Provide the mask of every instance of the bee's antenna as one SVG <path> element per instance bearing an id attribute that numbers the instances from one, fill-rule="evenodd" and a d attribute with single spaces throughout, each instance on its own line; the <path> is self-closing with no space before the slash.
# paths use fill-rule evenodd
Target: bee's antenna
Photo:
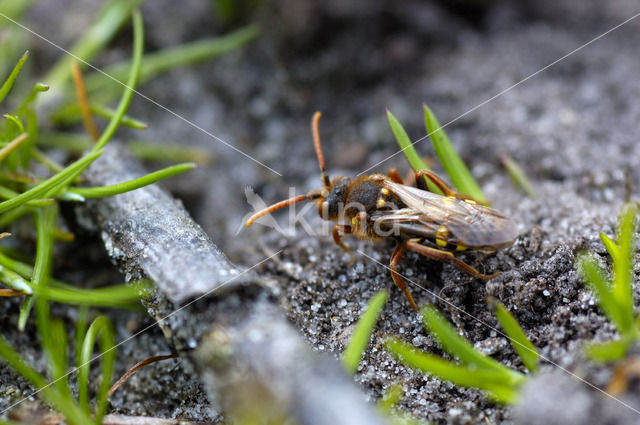
<path id="1" fill-rule="evenodd" d="M 318 127 L 318 123 L 321 116 L 321 112 L 317 111 L 313 116 L 312 120 L 311 125 L 312 134 L 316 153 L 321 172 L 321 177 L 325 188 L 329 188 L 331 184 L 329 176 L 326 173 L 326 166 L 324 156 L 322 151 L 321 144 Z"/>
<path id="2" fill-rule="evenodd" d="M 301 195 L 285 200 L 272 205 L 262 210 L 257 212 L 253 215 L 247 220 L 246 226 L 249 227 L 257 220 L 263 216 L 280 209 L 299 202 L 306 200 L 313 199 L 308 195 Z"/>

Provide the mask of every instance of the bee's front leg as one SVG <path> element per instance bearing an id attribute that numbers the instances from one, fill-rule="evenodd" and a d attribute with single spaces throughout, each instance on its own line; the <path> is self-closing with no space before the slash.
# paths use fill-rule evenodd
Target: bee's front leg
<path id="1" fill-rule="evenodd" d="M 340 224 L 334 226 L 332 234 L 334 242 L 344 250 L 350 255 L 350 260 L 348 265 L 354 264 L 355 258 L 351 250 L 343 243 L 341 239 L 343 235 L 352 233 L 352 227 L 348 225 L 338 225 Z"/>

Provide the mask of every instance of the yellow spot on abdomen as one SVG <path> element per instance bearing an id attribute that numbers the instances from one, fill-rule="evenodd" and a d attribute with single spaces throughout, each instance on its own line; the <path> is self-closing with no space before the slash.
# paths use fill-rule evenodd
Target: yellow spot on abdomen
<path id="1" fill-rule="evenodd" d="M 376 203 L 376 205 L 378 208 L 382 208 L 386 203 L 386 202 L 383 198 L 379 198 Z"/>
<path id="2" fill-rule="evenodd" d="M 381 189 L 381 193 L 386 196 L 389 195 L 390 191 L 388 190 L 390 189 L 385 188 Z"/>
<path id="3" fill-rule="evenodd" d="M 459 242 L 458 242 L 456 246 L 456 251 L 463 251 L 467 249 L 467 246 Z"/>
<path id="4" fill-rule="evenodd" d="M 446 247 L 447 245 L 447 241 L 449 237 L 449 232 L 445 225 L 440 225 L 437 231 L 436 232 L 436 245 L 440 247 Z"/>

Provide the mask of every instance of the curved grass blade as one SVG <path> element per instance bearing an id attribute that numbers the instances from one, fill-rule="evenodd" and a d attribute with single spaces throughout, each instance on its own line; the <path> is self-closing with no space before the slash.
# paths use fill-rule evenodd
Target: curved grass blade
<path id="1" fill-rule="evenodd" d="M 71 181 L 103 153 L 101 151 L 97 151 L 88 154 L 71 164 L 59 173 L 42 182 L 36 186 L 26 191 L 11 199 L 0 203 L 0 213 L 8 211 L 21 205 L 33 199 L 41 197 L 46 197 L 47 193 L 67 184 Z"/>
<path id="2" fill-rule="evenodd" d="M 184 163 L 171 166 L 130 181 L 107 186 L 86 188 L 82 187 L 75 187 L 70 189 L 65 193 L 70 193 L 78 195 L 88 199 L 93 198 L 111 196 L 135 190 L 142 187 L 149 185 L 164 179 L 193 169 L 197 166 L 192 163 Z"/>
<path id="3" fill-rule="evenodd" d="M 115 113 L 91 151 L 95 152 L 101 149 L 111 140 L 130 104 L 136 86 L 139 80 L 144 43 L 144 28 L 141 13 L 135 9 L 132 15 L 133 19 L 133 33 L 134 37 L 133 46 L 133 58 L 128 80 Z"/>
<path id="4" fill-rule="evenodd" d="M 116 355 L 114 330 L 110 320 L 106 317 L 101 315 L 96 318 L 89 327 L 82 345 L 82 349 L 78 374 L 78 404 L 85 414 L 90 415 L 90 409 L 88 395 L 89 373 L 89 368 L 96 339 L 99 339 L 99 346 L 102 354 L 100 355 L 101 363 L 101 380 L 98 391 L 97 400 L 97 405 L 94 423 L 100 423 L 106 411 L 107 403 L 106 395 L 111 383 Z"/>
<path id="5" fill-rule="evenodd" d="M 380 312 L 386 303 L 388 296 L 387 291 L 380 291 L 371 299 L 365 311 L 358 320 L 353 334 L 349 342 L 342 355 L 342 362 L 343 366 L 347 372 L 352 375 L 356 373 L 358 366 L 371 337 L 371 334 L 376 323 Z"/>

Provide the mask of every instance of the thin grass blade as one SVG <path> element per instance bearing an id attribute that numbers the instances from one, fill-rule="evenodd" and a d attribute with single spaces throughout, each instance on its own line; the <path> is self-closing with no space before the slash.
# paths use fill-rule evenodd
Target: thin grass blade
<path id="1" fill-rule="evenodd" d="M 128 80 L 115 113 L 93 148 L 93 152 L 100 150 L 111 140 L 129 106 L 136 87 L 139 80 L 144 44 L 144 27 L 141 13 L 135 9 L 132 15 L 133 19 L 133 58 Z"/>
<path id="2" fill-rule="evenodd" d="M 459 192 L 463 193 L 470 196 L 486 204 L 487 200 L 466 166 L 453 147 L 448 137 L 435 116 L 427 106 L 423 104 L 426 130 L 433 144 L 435 152 L 452 182 Z"/>
<path id="3" fill-rule="evenodd" d="M 508 403 L 517 400 L 517 388 L 526 381 L 526 376 L 517 373 L 513 374 L 498 370 L 478 369 L 457 365 L 436 356 L 420 351 L 396 338 L 391 338 L 385 344 L 385 348 L 401 362 L 407 366 L 435 376 L 461 386 L 477 388 L 487 390 L 498 400 Z"/>
<path id="4" fill-rule="evenodd" d="M 599 305 L 601 309 L 605 314 L 616 326 L 621 333 L 629 330 L 630 324 L 627 323 L 628 319 L 624 317 L 616 299 L 613 295 L 610 288 L 607 277 L 606 272 L 595 257 L 591 254 L 583 253 L 578 256 L 576 265 L 579 273 L 586 284 L 595 294 Z"/>
<path id="5" fill-rule="evenodd" d="M 82 187 L 75 187 L 70 189 L 65 193 L 75 194 L 87 199 L 92 198 L 112 196 L 123 193 L 135 190 L 142 187 L 149 185 L 178 174 L 194 169 L 196 165 L 192 163 L 184 163 L 171 166 L 136 179 L 126 182 L 107 186 L 86 188 Z"/>
<path id="6" fill-rule="evenodd" d="M 380 291 L 371 299 L 367 307 L 366 311 L 362 314 L 357 323 L 353 334 L 349 342 L 342 355 L 342 362 L 343 366 L 347 372 L 352 375 L 356 373 L 358 366 L 371 337 L 371 334 L 381 311 L 387 301 L 388 295 L 387 291 Z"/>
<path id="7" fill-rule="evenodd" d="M 532 199 L 536 199 L 536 195 L 535 190 L 529 179 L 524 171 L 520 165 L 516 162 L 509 156 L 505 154 L 506 155 L 502 155 L 500 159 L 502 164 L 506 170 L 512 181 L 515 186 L 520 188 Z"/>
<path id="8" fill-rule="evenodd" d="M 398 144 L 411 167 L 414 171 L 425 170 L 429 170 L 429 168 L 418 154 L 415 149 L 408 135 L 400 123 L 388 109 L 387 114 L 388 121 Z M 438 187 L 432 182 L 429 179 L 425 178 L 425 182 L 429 191 L 442 195 L 442 193 Z"/>
<path id="9" fill-rule="evenodd" d="M 444 349 L 451 355 L 459 359 L 465 365 L 473 367 L 479 370 L 485 370 L 499 372 L 505 374 L 516 373 L 493 359 L 474 349 L 472 345 L 458 334 L 456 330 L 438 311 L 435 307 L 429 306 L 422 309 L 423 318 L 423 323 L 433 337 L 437 339 Z"/>
<path id="10" fill-rule="evenodd" d="M 29 51 L 26 51 L 19 60 L 8 77 L 0 88 L 0 104 L 10 91 L 14 84 L 21 70 L 29 55 Z"/>
<path id="11" fill-rule="evenodd" d="M 508 337 L 511 344 L 517 352 L 526 368 L 532 372 L 537 371 L 537 363 L 539 359 L 539 354 L 536 348 L 529 340 L 517 321 L 504 305 L 496 300 L 490 301 L 495 306 L 494 313 Z"/>

